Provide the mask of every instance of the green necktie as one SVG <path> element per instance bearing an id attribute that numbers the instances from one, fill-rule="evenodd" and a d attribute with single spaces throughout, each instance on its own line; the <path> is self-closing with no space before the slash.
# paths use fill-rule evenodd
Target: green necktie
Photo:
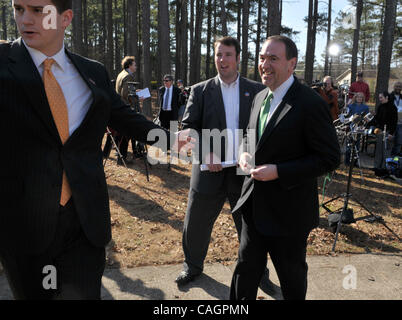
<path id="1" fill-rule="evenodd" d="M 270 104 L 272 99 L 273 99 L 273 95 L 271 92 L 266 99 L 265 99 L 262 107 L 260 111 L 259 119 L 258 132 L 258 137 L 259 139 L 262 135 L 264 131 L 270 108 Z"/>

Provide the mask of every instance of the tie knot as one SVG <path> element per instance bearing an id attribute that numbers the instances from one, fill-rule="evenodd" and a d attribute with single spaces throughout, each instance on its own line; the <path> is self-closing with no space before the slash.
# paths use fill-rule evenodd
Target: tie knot
<path id="1" fill-rule="evenodd" d="M 50 71 L 52 66 L 55 62 L 55 60 L 53 59 L 46 59 L 44 62 L 44 67 L 45 71 Z"/>
<path id="2" fill-rule="evenodd" d="M 271 92 L 268 96 L 268 101 L 271 101 L 273 98 L 273 93 Z"/>

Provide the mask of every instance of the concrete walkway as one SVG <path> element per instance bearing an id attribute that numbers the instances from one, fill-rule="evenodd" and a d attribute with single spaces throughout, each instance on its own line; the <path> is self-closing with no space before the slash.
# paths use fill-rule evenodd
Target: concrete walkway
<path id="1" fill-rule="evenodd" d="M 402 300 L 402 254 L 355 254 L 353 255 L 321 256 L 308 256 L 307 260 L 309 267 L 307 300 Z M 235 265 L 210 264 L 205 266 L 205 272 L 193 282 L 179 289 L 174 281 L 183 266 L 177 265 L 140 267 L 129 269 L 106 269 L 103 278 L 102 299 L 107 300 L 226 300 L 228 297 L 232 273 Z M 266 293 L 260 289 L 258 293 L 258 299 L 265 300 L 281 299 L 278 277 L 269 259 L 270 278 L 276 287 L 275 291 Z M 12 295 L 3 272 L 0 276 L 0 300 L 12 299 Z"/>

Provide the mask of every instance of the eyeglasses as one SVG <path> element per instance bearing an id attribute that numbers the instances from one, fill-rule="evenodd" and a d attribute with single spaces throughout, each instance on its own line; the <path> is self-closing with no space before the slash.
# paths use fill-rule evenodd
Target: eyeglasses
<path id="1" fill-rule="evenodd" d="M 173 80 L 167 79 L 162 80 L 165 82 L 169 82 Z"/>

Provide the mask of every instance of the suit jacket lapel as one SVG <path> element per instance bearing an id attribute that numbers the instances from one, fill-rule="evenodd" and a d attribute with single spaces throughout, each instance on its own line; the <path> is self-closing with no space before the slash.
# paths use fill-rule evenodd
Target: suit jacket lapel
<path id="1" fill-rule="evenodd" d="M 249 121 L 250 116 L 249 111 L 250 106 L 249 105 L 249 93 L 250 95 L 249 89 L 247 85 L 247 83 L 244 79 L 244 78 L 240 77 L 239 86 L 239 129 L 246 129 Z"/>
<path id="2" fill-rule="evenodd" d="M 284 117 L 292 108 L 292 100 L 295 92 L 299 84 L 296 78 L 295 78 L 294 82 L 287 92 L 279 105 L 275 110 L 273 114 L 269 120 L 263 133 L 263 134 L 257 144 L 256 152 L 259 148 L 266 140 L 269 137 L 273 130 Z"/>
<path id="3" fill-rule="evenodd" d="M 17 83 L 21 86 L 21 90 L 25 92 L 31 102 L 32 106 L 35 110 L 44 124 L 49 130 L 52 136 L 54 136 L 61 144 L 61 140 L 50 109 L 47 98 L 42 79 L 28 51 L 25 47 L 20 38 L 12 44 L 9 54 L 9 59 L 11 63 L 9 63 L 9 70 L 17 80 Z"/>

